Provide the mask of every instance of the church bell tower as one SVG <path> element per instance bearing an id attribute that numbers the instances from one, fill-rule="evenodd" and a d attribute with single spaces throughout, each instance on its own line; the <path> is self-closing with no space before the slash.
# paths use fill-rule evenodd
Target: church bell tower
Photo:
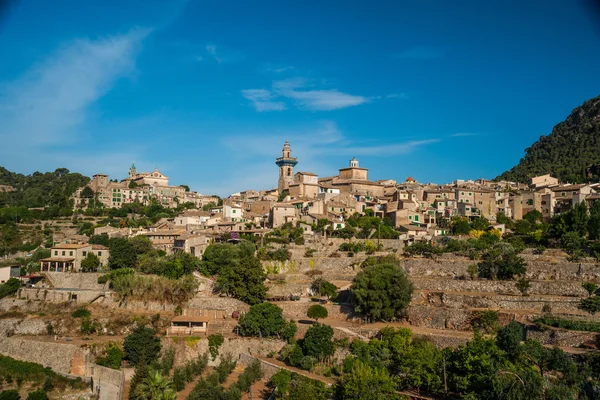
<path id="1" fill-rule="evenodd" d="M 291 148 L 289 143 L 287 139 L 282 150 L 282 157 L 276 158 L 276 164 L 279 168 L 278 190 L 280 194 L 285 190 L 289 190 L 289 184 L 293 182 L 294 168 L 297 163 L 297 158 L 293 158 Z"/>

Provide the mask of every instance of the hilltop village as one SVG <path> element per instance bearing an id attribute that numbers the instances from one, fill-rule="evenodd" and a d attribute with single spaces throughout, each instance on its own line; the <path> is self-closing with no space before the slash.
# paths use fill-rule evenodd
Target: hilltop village
<path id="1" fill-rule="evenodd" d="M 262 236 L 286 224 L 302 227 L 304 235 L 314 235 L 313 227 L 318 227 L 322 234 L 343 237 L 349 234 L 347 219 L 357 213 L 385 219 L 395 232 L 385 238 L 398 238 L 406 244 L 449 235 L 452 218 L 465 218 L 471 221 L 483 217 L 502 233 L 507 232 L 503 217 L 518 221 L 531 211 L 539 211 L 545 222 L 583 202 L 590 208 L 593 202 L 600 198 L 600 184 L 576 184 L 562 183 L 548 174 L 531 178 L 527 184 L 504 181 L 476 180 L 457 180 L 448 184 L 421 183 L 409 176 L 403 183 L 390 179 L 370 181 L 368 168 L 360 167 L 358 159 L 352 158 L 347 167 L 340 168 L 338 176 L 320 177 L 312 172 L 295 171 L 299 159 L 292 156 L 291 144 L 285 141 L 281 157 L 276 158 L 279 174 L 277 189 L 259 191 L 249 190 L 233 194 L 226 198 L 202 195 L 181 186 L 169 186 L 169 178 L 156 169 L 150 173 L 136 171 L 135 165 L 131 166 L 128 177 L 120 181 L 110 181 L 105 174 L 95 174 L 87 186 L 79 189 L 73 195 L 75 209 L 83 209 L 97 202 L 108 208 L 119 208 L 128 204 L 138 203 L 146 206 L 155 202 L 167 208 L 174 208 L 186 203 L 191 208 L 172 218 L 164 218 L 152 227 L 135 229 L 107 226 L 94 229 L 94 233 L 115 236 L 145 235 L 151 239 L 154 245 L 169 253 L 183 249 L 193 249 L 195 255 L 200 256 L 211 238 L 227 233 Z M 367 237 L 381 238 L 380 233 L 373 231 Z"/>
<path id="2" fill-rule="evenodd" d="M 483 180 L 460 180 L 441 185 L 416 181 L 370 180 L 369 171 L 354 158 L 334 176 L 320 178 L 316 173 L 295 171 L 301 163 L 287 141 L 275 161 L 278 171 L 277 189 L 237 192 L 225 198 L 205 195 L 169 183 L 169 177 L 157 170 L 139 173 L 133 164 L 127 177 L 119 181 L 99 173 L 90 178 L 64 170 L 29 176 L 5 173 L 7 184 L 0 185 L 0 234 L 4 258 L 0 264 L 0 399 L 129 399 L 133 400 L 280 399 L 597 399 L 600 392 L 600 319 L 596 316 L 600 309 L 600 196 L 598 183 L 570 184 L 545 174 L 523 183 Z"/>

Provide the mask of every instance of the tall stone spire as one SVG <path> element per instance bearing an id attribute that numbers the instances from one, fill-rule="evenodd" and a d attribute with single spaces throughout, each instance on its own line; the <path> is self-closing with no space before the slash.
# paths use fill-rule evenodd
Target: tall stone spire
<path id="1" fill-rule="evenodd" d="M 279 169 L 278 191 L 281 193 L 285 190 L 289 189 L 289 185 L 293 180 L 293 172 L 294 168 L 297 163 L 297 158 L 292 158 L 292 152 L 291 147 L 287 139 L 282 150 L 282 157 L 276 158 L 276 165 L 278 165 Z"/>

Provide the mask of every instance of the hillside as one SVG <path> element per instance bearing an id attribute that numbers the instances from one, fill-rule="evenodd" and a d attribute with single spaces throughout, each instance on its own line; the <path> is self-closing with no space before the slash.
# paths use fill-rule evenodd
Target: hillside
<path id="1" fill-rule="evenodd" d="M 53 172 L 45 172 L 47 173 L 35 172 L 30 175 L 25 175 L 9 171 L 5 167 L 0 167 L 0 185 L 8 185 L 16 189 L 15 191 L 6 193 L 0 193 L 0 207 L 7 205 L 12 206 L 37 207 L 55 206 L 62 207 L 68 206 L 68 198 L 74 193 L 76 189 L 83 186 L 89 182 L 89 178 L 78 173 L 71 173 L 67 168 L 61 168 L 57 169 Z"/>
<path id="2" fill-rule="evenodd" d="M 573 110 L 566 120 L 556 125 L 548 136 L 543 136 L 530 147 L 525 150 L 526 154 L 516 166 L 500 175 L 496 179 L 525 182 L 531 177 L 549 173 L 564 182 L 579 183 L 586 181 L 600 181 L 600 96 L 589 100 L 579 107 Z"/>

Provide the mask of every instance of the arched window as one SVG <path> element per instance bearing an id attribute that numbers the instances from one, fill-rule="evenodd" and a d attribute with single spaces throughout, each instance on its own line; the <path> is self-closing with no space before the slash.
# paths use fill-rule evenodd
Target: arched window
<path id="1" fill-rule="evenodd" d="M 291 176 L 291 168 L 288 168 L 287 172 L 287 176 Z"/>

